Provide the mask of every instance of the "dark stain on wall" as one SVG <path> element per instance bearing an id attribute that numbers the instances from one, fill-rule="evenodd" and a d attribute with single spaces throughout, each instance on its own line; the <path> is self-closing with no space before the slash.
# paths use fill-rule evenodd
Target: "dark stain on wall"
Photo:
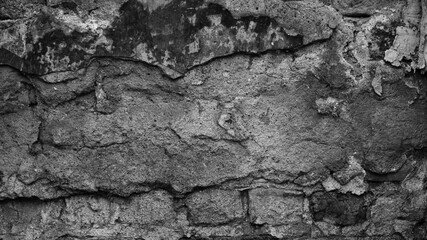
<path id="1" fill-rule="evenodd" d="M 303 45 L 303 35 L 289 35 L 274 18 L 266 16 L 247 16 L 237 19 L 223 6 L 211 3 L 207 4 L 202 1 L 190 1 L 175 0 L 163 7 L 152 10 L 136 0 L 129 0 L 119 8 L 120 15 L 114 21 L 111 27 L 104 30 L 104 36 L 99 35 L 90 31 L 82 32 L 74 30 L 70 33 L 63 31 L 69 27 L 63 26 L 54 17 L 44 13 L 39 15 L 35 21 L 35 34 L 27 34 L 26 44 L 34 48 L 23 56 L 24 60 L 11 60 L 0 57 L 0 62 L 7 64 L 26 72 L 39 75 L 59 71 L 80 69 L 86 66 L 91 57 L 116 57 L 129 58 L 163 66 L 181 74 L 185 73 L 188 69 L 216 57 L 224 56 L 239 52 L 259 53 L 271 49 L 293 49 Z M 105 37 L 110 44 L 96 43 L 100 38 Z M 74 5 L 66 3 L 62 7 L 74 11 Z M 246 34 L 252 38 L 241 37 Z M 189 47 L 193 43 L 192 49 Z M 137 57 L 142 55 L 146 57 Z"/>

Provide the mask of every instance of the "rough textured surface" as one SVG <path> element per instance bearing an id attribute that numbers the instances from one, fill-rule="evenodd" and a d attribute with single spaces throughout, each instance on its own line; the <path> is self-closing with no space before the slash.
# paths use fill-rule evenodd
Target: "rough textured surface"
<path id="1" fill-rule="evenodd" d="M 426 6 L 423 0 L 302 0 L 298 1 L 212 0 L 127 0 L 78 1 L 74 0 L 7 0 L 0 3 L 0 239 L 248 239 L 315 239 L 378 240 L 427 239 L 427 185 L 427 114 L 425 64 Z"/>
<path id="2" fill-rule="evenodd" d="M 240 193 L 236 191 L 212 190 L 203 191 L 194 193 L 190 195 L 186 202 L 189 210 L 190 218 L 195 224 L 215 224 L 226 223 L 235 220 L 244 218 L 245 215 L 242 202 L 240 197 Z"/>
<path id="3" fill-rule="evenodd" d="M 303 206 L 303 198 L 299 196 L 287 196 L 286 190 L 266 189 L 254 189 L 249 191 L 249 195 L 250 205 L 249 203 L 251 220 L 255 224 L 260 225 L 264 224 L 279 225 L 286 224 L 290 222 L 299 222 L 302 220 Z"/>
<path id="4" fill-rule="evenodd" d="M 23 4 L 19 2 L 6 2 L 2 4 L 12 12 L 5 11 L 2 18 L 9 19 L 0 27 L 4 33 L 1 37 L 0 63 L 7 64 L 26 72 L 40 75 L 46 73 L 80 69 L 88 64 L 91 58 L 110 56 L 133 59 L 156 65 L 163 69 L 167 75 L 178 78 L 190 68 L 204 63 L 216 57 L 224 56 L 239 52 L 257 53 L 273 49 L 292 49 L 311 42 L 328 38 L 337 24 L 338 16 L 324 5 L 299 2 L 288 3 L 278 0 L 266 2 L 260 7 L 254 5 L 250 7 L 256 10 L 256 16 L 234 16 L 226 7 L 231 2 L 213 1 L 206 2 L 191 0 L 186 1 L 176 0 L 146 1 L 104 0 L 85 4 L 61 1 L 44 5 L 31 3 L 27 4 L 28 9 L 21 10 L 25 18 L 15 16 L 20 14 L 16 8 Z M 253 14 L 250 10 L 245 14 Z"/>

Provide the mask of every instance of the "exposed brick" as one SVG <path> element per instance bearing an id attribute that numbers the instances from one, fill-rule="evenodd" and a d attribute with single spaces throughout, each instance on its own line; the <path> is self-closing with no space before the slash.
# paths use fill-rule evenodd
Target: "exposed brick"
<path id="1" fill-rule="evenodd" d="M 251 222 L 258 224 L 265 224 L 278 225 L 301 221 L 303 212 L 303 197 L 297 196 L 286 196 L 284 190 L 278 189 L 267 189 L 257 188 L 259 189 L 254 189 L 249 192 L 250 206 L 250 214 Z"/>
<path id="2" fill-rule="evenodd" d="M 131 223 L 150 224 L 161 223 L 174 218 L 173 201 L 172 197 L 167 192 L 161 191 L 155 191 L 147 194 L 143 194 L 132 197 L 130 202 L 127 203 L 127 205 L 122 205 L 122 209 L 118 219 L 126 223 Z"/>
<path id="3" fill-rule="evenodd" d="M 326 220 L 335 224 L 344 226 L 351 225 L 362 222 L 366 220 L 366 213 L 367 211 L 365 199 L 361 197 L 349 194 L 339 194 L 332 192 L 328 193 L 318 192 L 311 197 L 310 206 L 313 216 L 314 220 L 318 221 L 322 220 Z"/>
<path id="4" fill-rule="evenodd" d="M 222 190 L 204 190 L 206 191 L 197 192 L 189 196 L 186 201 L 187 205 L 189 209 L 190 217 L 191 221 L 196 224 L 215 224 L 224 223 L 238 219 L 244 217 L 243 205 L 238 191 Z"/>

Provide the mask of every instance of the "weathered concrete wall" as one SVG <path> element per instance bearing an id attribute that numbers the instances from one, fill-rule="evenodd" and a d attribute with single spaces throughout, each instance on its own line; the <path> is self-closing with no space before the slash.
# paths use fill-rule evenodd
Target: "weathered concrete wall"
<path id="1" fill-rule="evenodd" d="M 350 239 L 427 239 L 427 114 L 425 64 L 426 57 L 427 9 L 425 0 L 306 0 L 296 1 L 274 0 L 263 1 L 247 0 L 90 0 L 2 0 L 0 7 L 0 239 Z"/>

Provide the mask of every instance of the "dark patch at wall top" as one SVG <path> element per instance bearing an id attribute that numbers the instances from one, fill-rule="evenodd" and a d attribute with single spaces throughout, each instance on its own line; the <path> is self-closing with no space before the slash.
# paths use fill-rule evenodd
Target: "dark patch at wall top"
<path id="1" fill-rule="evenodd" d="M 269 50 L 297 49 L 308 42 L 302 33 L 290 32 L 280 24 L 286 16 L 246 16 L 236 19 L 229 10 L 218 4 L 191 0 L 172 0 L 164 5 L 153 9 L 136 0 L 130 0 L 121 5 L 118 11 L 119 15 L 105 28 L 101 31 L 92 27 L 83 17 L 77 16 L 75 12 L 58 13 L 66 15 L 59 17 L 52 13 L 41 13 L 36 16 L 33 24 L 28 27 L 34 30 L 29 31 L 23 44 L 23 49 L 15 49 L 6 45 L 2 46 L 2 52 L 8 53 L 0 56 L 0 63 L 14 67 L 28 73 L 41 75 L 53 72 L 76 70 L 87 66 L 90 59 L 94 57 L 118 57 L 141 61 L 160 67 L 168 76 L 175 78 L 183 75 L 188 69 L 206 62 L 214 58 L 228 55 L 239 52 L 260 53 Z M 314 11 L 311 9 L 301 9 L 301 11 Z M 20 59 L 15 59 L 11 54 L 17 55 Z M 280 23 L 274 18 L 281 17 Z M 73 29 L 69 27 L 78 26 Z"/>

